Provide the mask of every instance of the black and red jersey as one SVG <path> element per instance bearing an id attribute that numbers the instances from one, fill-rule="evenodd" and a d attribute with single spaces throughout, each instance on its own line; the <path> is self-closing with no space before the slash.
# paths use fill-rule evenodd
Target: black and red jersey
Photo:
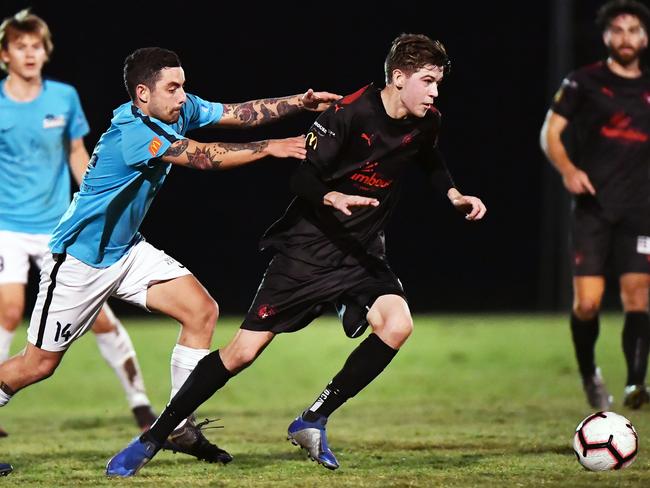
<path id="1" fill-rule="evenodd" d="M 307 157 L 299 170 L 312 172 L 324 184 L 322 193 L 333 190 L 343 193 L 377 198 L 380 203 L 378 207 L 356 207 L 350 217 L 322 203 L 322 195 L 305 195 L 301 188 L 292 188 L 299 196 L 293 200 L 283 217 L 269 228 L 262 239 L 261 248 L 271 247 L 308 262 L 327 265 L 358 259 L 360 255 L 369 254 L 383 258 L 385 254 L 383 230 L 396 204 L 403 173 L 408 164 L 416 162 L 423 166 L 443 192 L 454 186 L 444 164 L 437 154 L 436 147 L 441 115 L 433 108 L 423 118 L 413 117 L 393 119 L 385 111 L 379 89 L 369 85 L 343 98 L 318 117 L 306 137 Z"/>
<path id="2" fill-rule="evenodd" d="M 650 204 L 650 73 L 644 71 L 642 77 L 631 79 L 618 76 L 610 70 L 605 62 L 600 62 L 572 72 L 563 82 L 551 107 L 553 111 L 570 120 L 569 128 L 575 131 L 577 145 L 573 163 L 587 173 L 596 190 L 596 197 L 602 207 L 636 207 Z"/>

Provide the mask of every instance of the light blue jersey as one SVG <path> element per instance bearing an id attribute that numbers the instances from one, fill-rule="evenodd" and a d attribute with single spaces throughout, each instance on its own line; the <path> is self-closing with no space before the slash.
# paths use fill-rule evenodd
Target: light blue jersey
<path id="1" fill-rule="evenodd" d="M 88 133 L 89 129 L 77 92 L 71 85 L 44 79 L 42 90 L 37 98 L 29 102 L 18 102 L 9 98 L 5 92 L 5 79 L 0 82 L 0 230 L 36 234 L 50 234 L 70 203 L 70 176 L 68 154 L 70 141 L 82 137 Z"/>
<path id="2" fill-rule="evenodd" d="M 122 105 L 114 111 L 110 127 L 100 138 L 91 157 L 89 166 L 80 188 L 52 236 L 50 247 L 53 253 L 68 253 L 88 265 L 100 268 L 108 267 L 127 253 L 131 247 L 141 239 L 138 230 L 152 201 L 170 170 L 171 164 L 163 162 L 160 157 L 175 141 L 182 139 L 186 131 L 220 121 L 223 111 L 223 104 L 207 102 L 193 95 L 188 94 L 177 123 L 169 124 L 145 115 L 130 102 Z"/>

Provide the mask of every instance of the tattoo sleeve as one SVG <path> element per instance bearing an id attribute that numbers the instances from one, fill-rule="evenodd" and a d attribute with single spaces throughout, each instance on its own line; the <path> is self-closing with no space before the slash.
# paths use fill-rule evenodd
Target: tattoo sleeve
<path id="1" fill-rule="evenodd" d="M 187 152 L 189 166 L 201 170 L 219 169 L 224 160 L 223 158 L 227 153 L 248 150 L 255 154 L 259 153 L 265 149 L 268 145 L 268 141 L 256 141 L 258 142 L 235 143 L 214 143 L 207 145 L 203 148 L 198 148 L 193 152 Z"/>
<path id="2" fill-rule="evenodd" d="M 216 159 L 216 153 L 214 156 L 211 152 L 209 147 L 201 148 L 197 147 L 194 153 L 187 152 L 189 166 L 199 170 L 217 169 L 220 165 L 222 161 Z"/>
<path id="3" fill-rule="evenodd" d="M 176 157 L 180 155 L 186 150 L 189 143 L 188 139 L 182 139 L 175 142 L 165 151 L 164 156 Z"/>
<path id="4" fill-rule="evenodd" d="M 296 113 L 302 109 L 302 104 L 298 96 L 290 96 L 289 97 L 264 99 L 236 104 L 224 104 L 224 114 L 233 112 L 234 116 L 241 121 L 243 126 L 253 126 L 262 125 L 274 120 L 280 118 Z"/>

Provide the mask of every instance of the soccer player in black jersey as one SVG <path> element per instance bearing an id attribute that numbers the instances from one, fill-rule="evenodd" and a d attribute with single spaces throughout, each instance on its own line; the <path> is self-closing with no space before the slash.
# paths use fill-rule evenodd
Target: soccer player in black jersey
<path id="1" fill-rule="evenodd" d="M 563 179 L 564 185 L 574 198 L 571 224 L 574 298 L 571 329 L 578 363 L 588 403 L 595 408 L 608 411 L 612 401 L 595 362 L 595 345 L 599 331 L 599 312 L 610 264 L 619 277 L 622 304 L 625 314 L 622 341 L 628 371 L 623 403 L 634 410 L 650 400 L 645 384 L 650 338 L 649 297 L 650 273 L 650 73 L 640 64 L 640 55 L 647 48 L 650 11 L 638 1 L 616 0 L 607 3 L 599 10 L 597 18 L 609 55 L 606 60 L 574 71 L 563 82 L 549 111 L 541 133 L 542 148 Z M 570 155 L 560 136 L 567 127 L 575 129 L 578 143 L 576 153 Z"/>
<path id="2" fill-rule="evenodd" d="M 441 115 L 433 106 L 441 80 L 450 64 L 443 45 L 423 35 L 403 34 L 394 41 L 385 63 L 387 86 L 381 90 L 369 85 L 340 100 L 319 117 L 306 137 L 307 157 L 292 177 L 291 186 L 297 196 L 279 221 L 273 224 L 262 239 L 262 248 L 273 248 L 276 253 L 267 269 L 252 305 L 238 333 L 226 347 L 205 357 L 149 431 L 111 459 L 109 466 L 120 464 L 133 474 L 156 453 L 179 419 L 185 418 L 237 373 L 252 363 L 277 334 L 301 329 L 321 314 L 329 303 L 337 307 L 347 336 L 358 337 L 370 326 L 372 331 L 351 354 L 341 370 L 318 396 L 312 405 L 289 425 L 288 438 L 306 450 L 311 458 L 330 469 L 338 468 L 339 464 L 327 444 L 325 426 L 330 414 L 367 385 L 387 366 L 411 333 L 413 324 L 402 285 L 389 266 L 385 254 L 383 229 L 396 204 L 402 172 L 412 162 L 418 162 L 430 176 L 433 183 L 468 220 L 480 220 L 487 210 L 479 198 L 463 195 L 455 188 L 436 146 Z"/>

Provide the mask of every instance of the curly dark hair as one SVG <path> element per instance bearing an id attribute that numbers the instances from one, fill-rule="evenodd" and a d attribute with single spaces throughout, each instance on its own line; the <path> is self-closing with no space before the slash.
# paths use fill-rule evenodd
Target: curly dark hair
<path id="1" fill-rule="evenodd" d="M 444 68 L 445 73 L 448 73 L 451 67 L 451 63 L 443 44 L 439 41 L 430 39 L 428 36 L 421 34 L 409 34 L 403 33 L 393 41 L 389 52 L 386 58 L 384 66 L 387 85 L 392 81 L 392 73 L 394 69 L 399 69 L 410 75 L 426 65 L 438 66 Z"/>
<path id="2" fill-rule="evenodd" d="M 643 25 L 647 33 L 650 23 L 650 10 L 643 4 L 635 0 L 611 0 L 605 4 L 598 10 L 596 18 L 596 23 L 600 30 L 604 32 L 609 26 L 613 19 L 622 14 L 628 14 L 636 16 Z"/>
<path id="3" fill-rule="evenodd" d="M 177 54 L 172 51 L 158 47 L 139 48 L 125 59 L 123 73 L 124 83 L 131 100 L 135 101 L 136 97 L 135 88 L 140 84 L 146 85 L 149 89 L 153 90 L 157 81 L 160 77 L 161 70 L 165 68 L 180 67 L 181 63 Z"/>

